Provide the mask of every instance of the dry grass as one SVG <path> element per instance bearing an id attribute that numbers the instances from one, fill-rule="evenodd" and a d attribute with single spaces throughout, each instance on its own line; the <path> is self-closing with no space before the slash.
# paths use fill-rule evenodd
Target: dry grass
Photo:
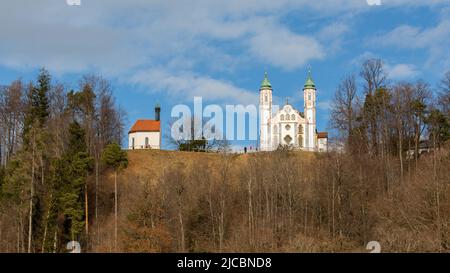
<path id="1" fill-rule="evenodd" d="M 353 156 L 342 154 L 318 154 L 306 152 L 281 152 L 227 155 L 220 154 L 148 150 L 128 151 L 129 165 L 119 176 L 120 251 L 133 252 L 221 252 L 369 252 L 365 248 L 368 241 L 380 241 L 383 252 L 449 252 L 450 224 L 449 212 L 450 204 L 450 189 L 449 185 L 450 157 L 447 150 L 421 157 L 418 170 L 414 168 L 415 164 L 411 162 L 411 172 L 405 174 L 404 180 L 400 182 L 398 161 L 393 157 L 388 165 L 376 158 L 372 158 L 367 155 Z M 112 225 L 113 180 L 110 172 L 106 172 L 102 178 L 102 189 L 100 203 L 101 243 L 93 247 L 93 251 L 109 251 L 111 242 L 107 237 Z M 439 203 L 435 201 L 439 193 Z"/>

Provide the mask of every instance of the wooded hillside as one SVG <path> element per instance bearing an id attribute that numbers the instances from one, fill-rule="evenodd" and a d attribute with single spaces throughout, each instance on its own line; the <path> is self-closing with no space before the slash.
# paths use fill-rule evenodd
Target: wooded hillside
<path id="1" fill-rule="evenodd" d="M 450 251 L 450 154 L 448 148 L 421 157 L 417 168 L 412 164 L 401 181 L 398 160 L 391 158 L 389 165 L 367 155 L 358 157 L 335 153 L 323 154 L 283 151 L 256 154 L 236 155 L 159 151 L 128 151 L 129 167 L 119 175 L 119 251 L 134 252 L 175 252 L 179 251 L 206 252 L 333 252 L 365 251 L 365 245 L 370 241 L 380 241 L 383 252 L 397 252 Z M 108 185 L 101 194 L 101 216 L 99 234 L 95 234 L 92 251 L 113 251 L 112 174 L 107 174 L 104 181 Z"/>

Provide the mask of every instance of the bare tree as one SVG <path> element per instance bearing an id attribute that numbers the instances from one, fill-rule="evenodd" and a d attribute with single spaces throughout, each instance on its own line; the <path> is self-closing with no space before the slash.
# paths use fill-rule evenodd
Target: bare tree
<path id="1" fill-rule="evenodd" d="M 439 103 L 442 110 L 442 112 L 446 114 L 449 119 L 450 117 L 450 70 L 449 72 L 448 70 L 441 81 L 440 92 L 438 98 Z"/>
<path id="2" fill-rule="evenodd" d="M 347 148 L 351 146 L 352 138 L 353 131 L 356 120 L 357 112 L 356 106 L 357 94 L 357 90 L 355 76 L 351 75 L 342 80 L 337 89 L 335 95 L 334 100 L 332 104 L 332 114 L 331 121 L 332 127 L 338 130 L 343 136 L 347 141 Z"/>
<path id="3" fill-rule="evenodd" d="M 377 121 L 377 116 L 375 104 L 374 100 L 375 91 L 387 85 L 387 76 L 384 70 L 383 64 L 382 60 L 378 59 L 369 59 L 364 62 L 361 70 L 360 75 L 364 81 L 365 101 L 364 110 L 364 117 L 369 127 L 369 132 L 371 144 L 370 146 L 371 150 L 374 154 L 378 154 L 378 142 L 379 144 L 378 135 L 379 125 Z"/>
<path id="4" fill-rule="evenodd" d="M 382 60 L 378 59 L 368 59 L 363 63 L 362 68 L 360 75 L 363 79 L 365 81 L 364 86 L 365 93 L 373 95 L 376 90 L 383 87 L 387 86 L 387 75 L 384 69 L 384 65 Z"/>
<path id="5" fill-rule="evenodd" d="M 1 164 L 5 166 L 9 159 L 19 150 L 23 123 L 23 113 L 24 109 L 23 96 L 23 85 L 21 80 L 16 80 L 11 85 L 0 88 L 0 146 Z"/>
<path id="6" fill-rule="evenodd" d="M 404 140 L 406 138 L 406 134 L 408 121 L 408 116 L 407 116 L 410 111 L 409 107 L 411 104 L 409 100 L 413 89 L 412 85 L 404 83 L 395 86 L 393 90 L 394 95 L 393 98 L 393 107 L 396 127 L 398 139 L 398 153 L 400 164 L 400 175 L 403 180 L 404 173 L 404 164 L 403 160 Z"/>
<path id="7" fill-rule="evenodd" d="M 413 91 L 412 106 L 411 104 L 412 112 L 412 116 L 414 135 L 414 145 L 415 149 L 414 151 L 416 167 L 418 162 L 419 153 L 419 149 L 420 139 L 426 127 L 425 121 L 426 117 L 427 105 L 428 102 L 431 97 L 431 92 L 430 92 L 428 84 L 421 81 L 418 81 L 415 85 Z"/>

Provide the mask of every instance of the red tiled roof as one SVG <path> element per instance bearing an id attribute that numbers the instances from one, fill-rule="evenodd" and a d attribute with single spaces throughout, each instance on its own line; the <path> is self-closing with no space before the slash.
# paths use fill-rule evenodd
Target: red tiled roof
<path id="1" fill-rule="evenodd" d="M 326 132 L 318 132 L 317 135 L 318 138 L 328 138 L 328 133 Z"/>
<path id="2" fill-rule="evenodd" d="M 160 132 L 160 121 L 152 120 L 137 120 L 130 130 L 129 133 L 142 132 Z"/>

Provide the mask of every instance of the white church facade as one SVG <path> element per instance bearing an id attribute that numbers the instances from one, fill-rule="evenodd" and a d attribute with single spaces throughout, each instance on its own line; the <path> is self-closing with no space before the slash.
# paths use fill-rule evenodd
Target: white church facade
<path id="1" fill-rule="evenodd" d="M 304 111 L 300 112 L 287 102 L 284 106 L 274 110 L 272 98 L 273 89 L 266 73 L 260 88 L 259 111 L 260 124 L 259 147 L 260 151 L 272 151 L 277 149 L 281 146 L 285 146 L 300 150 L 323 152 L 327 151 L 328 139 L 328 134 L 325 132 L 317 132 L 316 125 L 316 96 L 317 90 L 310 71 L 303 89 L 304 105 Z"/>

